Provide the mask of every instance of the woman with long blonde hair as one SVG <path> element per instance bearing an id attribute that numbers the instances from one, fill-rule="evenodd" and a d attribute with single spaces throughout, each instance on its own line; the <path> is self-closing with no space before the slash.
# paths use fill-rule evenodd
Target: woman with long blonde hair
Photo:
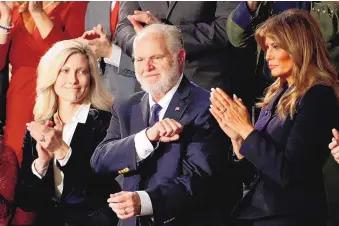
<path id="1" fill-rule="evenodd" d="M 322 172 L 322 168 L 329 153 L 327 146 L 328 142 L 331 138 L 331 129 L 338 115 L 338 89 L 336 72 L 330 62 L 325 42 L 321 34 L 319 25 L 307 11 L 288 10 L 267 20 L 256 30 L 255 39 L 264 51 L 272 76 L 276 77 L 276 81 L 268 88 L 264 97 L 258 104 L 262 109 L 258 120 L 254 126 L 251 124 L 247 110 L 240 98 L 234 95 L 232 99 L 220 89 L 212 90 L 211 97 L 211 111 L 226 134 L 231 138 L 234 151 L 239 160 L 238 165 L 240 170 L 248 171 L 247 183 L 250 190 L 235 209 L 234 216 L 241 220 L 242 225 L 265 226 L 291 226 L 326 225 L 326 199 Z"/>
<path id="2" fill-rule="evenodd" d="M 112 98 L 102 82 L 97 64 L 96 58 L 90 49 L 79 41 L 73 40 L 57 42 L 42 58 L 38 66 L 37 93 L 36 102 L 34 108 L 34 121 L 27 123 L 27 130 L 24 140 L 22 165 L 19 175 L 19 183 L 17 193 L 19 207 L 26 211 L 35 211 L 37 215 L 36 225 L 64 226 L 101 225 L 105 226 L 116 225 L 117 221 L 116 216 L 108 206 L 106 201 L 110 194 L 120 190 L 119 186 L 111 175 L 96 175 L 90 167 L 90 159 L 97 145 L 103 140 L 110 122 L 111 115 L 110 110 L 112 103 Z"/>
<path id="3" fill-rule="evenodd" d="M 23 137 L 25 132 L 25 124 L 33 119 L 33 108 L 35 99 L 36 77 L 37 66 L 40 59 L 51 46 L 58 41 L 67 39 L 80 37 L 84 31 L 84 20 L 87 6 L 87 2 L 71 2 L 49 1 L 31 1 L 29 2 L 0 2 L 0 70 L 6 66 L 7 58 L 12 67 L 12 75 L 7 94 L 5 138 L 5 145 L 9 147 L 15 151 L 20 165 L 22 158 L 22 154 L 21 150 Z"/>
<path id="4" fill-rule="evenodd" d="M 85 17 L 87 2 L 36 1 L 10 2 L 0 1 L 0 72 L 9 62 L 12 66 L 11 75 L 11 79 L 8 86 L 8 90 L 2 95 L 6 95 L 6 116 L 4 140 L 6 147 L 13 150 L 17 157 L 20 166 L 22 159 L 22 143 L 26 128 L 25 124 L 33 119 L 33 109 L 36 93 L 35 94 L 36 82 L 36 70 L 40 59 L 51 46 L 58 41 L 78 37 L 84 32 Z M 28 225 L 32 223 L 33 215 L 28 215 L 17 208 L 15 217 L 12 223 L 14 225 Z"/>

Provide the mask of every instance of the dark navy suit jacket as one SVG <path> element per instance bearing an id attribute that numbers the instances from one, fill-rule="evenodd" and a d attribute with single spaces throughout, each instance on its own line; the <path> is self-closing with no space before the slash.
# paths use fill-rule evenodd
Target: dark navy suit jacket
<path id="1" fill-rule="evenodd" d="M 91 108 L 85 123 L 78 123 L 71 142 L 72 153 L 70 158 L 65 166 L 57 165 L 64 174 L 63 186 L 63 191 L 59 201 L 57 202 L 55 196 L 53 166 L 53 160 L 50 162 L 48 170 L 45 176 L 41 179 L 34 175 L 31 168 L 33 162 L 38 156 L 36 148 L 36 142 L 31 136 L 29 132 L 25 134 L 23 149 L 23 159 L 19 177 L 19 185 L 17 186 L 16 199 L 18 206 L 26 211 L 35 211 L 39 215 L 35 225 L 65 225 L 64 221 L 73 226 L 108 225 L 114 225 L 117 221 L 117 217 L 110 208 L 108 208 L 107 201 L 109 194 L 117 192 L 121 190 L 118 184 L 112 176 L 107 174 L 103 175 L 98 175 L 94 173 L 90 166 L 90 159 L 96 147 L 105 137 L 111 116 L 109 112 L 104 111 Z"/>
<path id="2" fill-rule="evenodd" d="M 154 225 L 224 225 L 223 218 L 227 217 L 230 211 L 241 194 L 241 191 L 230 177 L 228 171 L 231 160 L 227 150 L 228 139 L 222 132 L 209 111 L 209 93 L 191 83 L 184 77 L 178 89 L 174 95 L 163 118 L 172 118 L 184 126 L 179 141 L 167 143 L 160 143 L 151 156 L 140 163 L 136 163 L 136 152 L 134 139 L 135 134 L 148 127 L 148 117 L 149 111 L 148 94 L 144 92 L 137 93 L 126 101 L 116 102 L 113 107 L 111 123 L 105 139 L 97 148 L 91 160 L 91 164 L 95 171 L 105 173 L 109 172 L 124 174 L 124 181 L 123 190 L 128 191 L 146 190 L 150 197 L 153 208 Z M 131 218 L 122 222 L 123 226 L 136 224 L 136 218 Z M 222 184 L 228 186 L 223 189 Z"/>
<path id="3" fill-rule="evenodd" d="M 328 144 L 332 138 L 331 129 L 337 126 L 338 111 L 337 100 L 332 88 L 324 85 L 315 85 L 308 90 L 298 102 L 293 120 L 288 114 L 286 120 L 279 119 L 275 114 L 276 105 L 286 88 L 277 95 L 270 105 L 262 109 L 254 130 L 245 140 L 240 152 L 246 157 L 239 162 L 243 166 L 252 166 L 256 176 L 248 193 L 236 209 L 235 215 L 244 219 L 257 219 L 265 217 L 326 217 L 326 201 L 323 178 L 322 168 L 329 153 Z"/>

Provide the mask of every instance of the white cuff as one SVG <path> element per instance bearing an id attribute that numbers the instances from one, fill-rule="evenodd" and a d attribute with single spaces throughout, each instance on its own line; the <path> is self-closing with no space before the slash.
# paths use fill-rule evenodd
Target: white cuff
<path id="1" fill-rule="evenodd" d="M 154 148 L 152 144 L 147 137 L 146 132 L 146 128 L 135 135 L 134 139 L 136 152 L 137 156 L 137 163 L 147 158 L 154 150 Z"/>
<path id="2" fill-rule="evenodd" d="M 140 198 L 141 206 L 141 210 L 139 216 L 153 215 L 153 209 L 151 200 L 147 192 L 145 191 L 136 191 L 138 194 Z"/>
<path id="3" fill-rule="evenodd" d="M 34 175 L 35 175 L 40 179 L 41 179 L 46 175 L 48 168 L 49 165 L 48 165 L 41 170 L 41 174 L 38 173 L 35 167 L 35 161 L 33 161 L 32 165 L 31 169 L 32 167 L 32 171 Z"/>
<path id="4" fill-rule="evenodd" d="M 72 152 L 72 151 L 71 147 L 70 147 L 68 152 L 63 159 L 59 160 L 56 160 L 59 162 L 60 166 L 65 166 L 69 160 L 71 156 Z"/>
<path id="5" fill-rule="evenodd" d="M 114 44 L 112 44 L 112 49 L 111 58 L 104 58 L 104 62 L 107 64 L 114 65 L 112 66 L 119 67 L 120 63 L 121 53 L 122 51 L 120 47 Z"/>

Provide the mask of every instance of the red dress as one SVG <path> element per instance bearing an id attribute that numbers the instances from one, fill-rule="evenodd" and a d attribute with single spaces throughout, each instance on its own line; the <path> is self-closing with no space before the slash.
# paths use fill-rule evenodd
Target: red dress
<path id="1" fill-rule="evenodd" d="M 33 120 L 33 110 L 36 94 L 36 70 L 40 59 L 51 46 L 58 41 L 80 37 L 84 31 L 85 15 L 88 2 L 61 2 L 49 14 L 49 18 L 53 21 L 54 25 L 52 29 L 46 38 L 42 40 L 39 31 L 36 27 L 31 34 L 26 30 L 22 17 L 18 10 L 14 8 L 12 22 L 14 26 L 9 36 L 9 41 L 5 44 L 0 46 L 0 71 L 4 66 L 6 61 L 6 57 L 9 56 L 9 60 L 12 66 L 12 75 L 7 94 L 5 138 L 5 145 L 14 150 L 18 158 L 19 164 L 22 162 L 22 149 L 23 139 L 26 128 L 26 123 Z"/>

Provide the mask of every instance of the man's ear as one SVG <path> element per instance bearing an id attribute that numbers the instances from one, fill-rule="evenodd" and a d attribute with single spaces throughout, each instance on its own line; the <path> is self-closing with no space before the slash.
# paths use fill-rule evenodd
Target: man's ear
<path id="1" fill-rule="evenodd" d="M 184 49 L 182 49 L 179 51 L 178 58 L 179 64 L 182 65 L 184 64 L 186 56 L 186 53 Z"/>

